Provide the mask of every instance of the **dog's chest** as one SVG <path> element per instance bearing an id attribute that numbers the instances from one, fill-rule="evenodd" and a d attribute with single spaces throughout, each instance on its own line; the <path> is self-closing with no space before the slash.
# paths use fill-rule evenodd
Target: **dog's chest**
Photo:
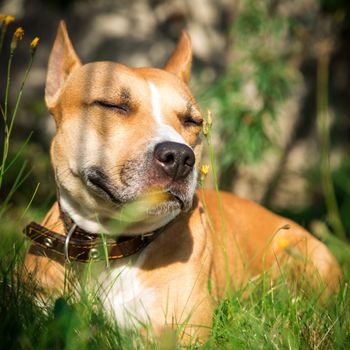
<path id="1" fill-rule="evenodd" d="M 111 311 L 119 326 L 124 327 L 128 327 L 142 323 L 146 323 L 149 319 L 149 312 L 151 306 L 155 300 L 155 289 L 144 287 L 140 278 L 139 267 L 143 259 L 143 253 L 135 259 L 124 259 L 120 262 L 115 263 L 109 270 L 102 271 L 99 278 L 99 283 L 103 291 L 101 296 L 107 310 Z"/>

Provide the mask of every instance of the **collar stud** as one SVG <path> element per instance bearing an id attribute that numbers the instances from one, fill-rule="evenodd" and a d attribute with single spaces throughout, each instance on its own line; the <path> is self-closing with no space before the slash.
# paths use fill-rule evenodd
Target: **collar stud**
<path id="1" fill-rule="evenodd" d="M 97 260 L 99 258 L 100 254 L 98 249 L 96 248 L 92 248 L 89 253 L 89 257 L 93 260 Z"/>
<path id="2" fill-rule="evenodd" d="M 43 241 L 45 242 L 43 242 L 46 247 L 51 248 L 53 247 L 53 239 L 49 237 L 45 237 Z"/>

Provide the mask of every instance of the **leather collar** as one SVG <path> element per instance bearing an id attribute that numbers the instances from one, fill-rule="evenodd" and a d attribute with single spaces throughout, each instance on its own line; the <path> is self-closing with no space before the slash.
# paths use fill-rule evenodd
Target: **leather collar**
<path id="1" fill-rule="evenodd" d="M 32 222 L 26 226 L 23 232 L 32 242 L 35 247 L 31 249 L 36 254 L 54 258 L 68 262 L 73 261 L 84 262 L 110 260 L 115 260 L 130 256 L 138 252 L 156 238 L 160 233 L 164 231 L 165 226 L 155 231 L 148 233 L 135 236 L 120 236 L 116 239 L 108 236 L 95 233 L 88 232 L 77 226 L 71 218 L 60 209 L 61 218 L 65 227 L 66 235 L 60 234 L 49 229 L 37 223 Z"/>

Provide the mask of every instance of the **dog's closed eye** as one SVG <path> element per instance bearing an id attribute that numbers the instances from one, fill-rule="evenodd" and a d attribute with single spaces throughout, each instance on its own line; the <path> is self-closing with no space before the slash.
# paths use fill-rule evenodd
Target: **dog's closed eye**
<path id="1" fill-rule="evenodd" d="M 190 115 L 186 115 L 186 116 L 182 118 L 182 124 L 186 127 L 193 127 L 191 126 L 201 127 L 203 123 L 203 121 L 204 120 L 195 118 Z"/>
<path id="2" fill-rule="evenodd" d="M 105 109 L 114 110 L 121 114 L 126 115 L 128 115 L 130 112 L 130 108 L 127 104 L 123 103 L 119 104 L 103 100 L 95 100 L 93 104 L 97 106 Z"/>

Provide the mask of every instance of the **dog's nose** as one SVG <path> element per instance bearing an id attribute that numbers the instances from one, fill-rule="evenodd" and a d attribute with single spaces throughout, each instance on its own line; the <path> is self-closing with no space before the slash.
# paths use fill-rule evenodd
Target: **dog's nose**
<path id="1" fill-rule="evenodd" d="M 166 141 L 168 142 L 163 142 L 156 145 L 154 151 L 154 156 L 166 174 L 174 180 L 179 180 L 183 179 L 188 176 L 192 169 L 195 163 L 195 157 L 194 153 L 191 148 L 183 144 L 174 142 L 170 142 Z"/>

